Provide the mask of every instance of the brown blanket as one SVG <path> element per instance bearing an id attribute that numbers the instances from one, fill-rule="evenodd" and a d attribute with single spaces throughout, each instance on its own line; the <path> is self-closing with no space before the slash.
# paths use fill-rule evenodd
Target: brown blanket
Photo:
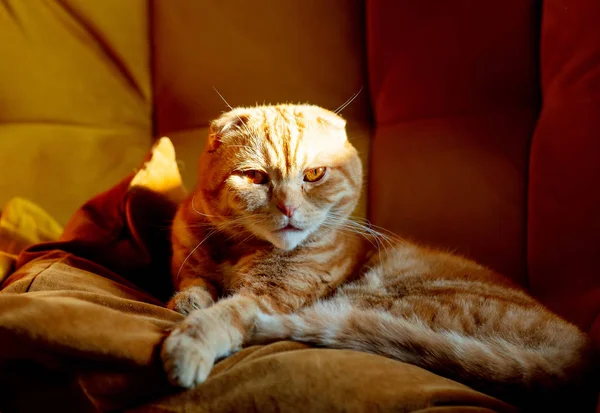
<path id="1" fill-rule="evenodd" d="M 207 381 L 195 389 L 183 391 L 171 387 L 166 381 L 157 354 L 165 334 L 182 316 L 165 308 L 162 303 L 172 294 L 168 272 L 169 253 L 168 227 L 178 201 L 183 195 L 171 143 L 163 139 L 154 149 L 141 171 L 90 201 L 78 210 L 59 241 L 33 245 L 20 253 L 14 270 L 1 285 L 0 300 L 0 411 L 41 411 L 82 412 L 125 410 L 160 412 L 334 412 L 339 411 L 366 412 L 385 411 L 410 412 L 514 412 L 511 406 L 417 367 L 376 356 L 352 351 L 317 349 L 293 342 L 282 342 L 248 348 L 218 363 Z"/>

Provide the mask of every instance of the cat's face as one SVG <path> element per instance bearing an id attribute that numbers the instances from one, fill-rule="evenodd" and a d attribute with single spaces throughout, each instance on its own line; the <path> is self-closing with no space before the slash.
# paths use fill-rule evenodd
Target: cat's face
<path id="1" fill-rule="evenodd" d="M 200 160 L 200 187 L 204 206 L 216 224 L 230 225 L 230 232 L 242 230 L 272 243 L 275 247 L 285 250 L 292 250 L 312 235 L 316 235 L 339 225 L 340 221 L 351 213 L 357 203 L 362 185 L 362 166 L 355 149 L 347 140 L 344 120 L 335 114 L 319 107 L 306 105 L 279 105 L 236 109 L 223 115 L 212 123 L 208 144 Z"/>

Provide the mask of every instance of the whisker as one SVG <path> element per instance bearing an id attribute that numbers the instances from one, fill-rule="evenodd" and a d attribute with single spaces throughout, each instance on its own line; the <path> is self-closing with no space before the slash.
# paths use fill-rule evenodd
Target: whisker
<path id="1" fill-rule="evenodd" d="M 407 242 L 395 233 L 387 229 L 373 224 L 365 218 L 352 216 L 348 217 L 344 215 L 339 215 L 335 213 L 330 213 L 333 217 L 354 222 L 360 225 L 365 225 L 369 228 L 376 231 L 380 236 L 386 236 L 390 239 L 396 242 L 403 242 L 401 243 Z"/>
<path id="2" fill-rule="evenodd" d="M 248 135 L 253 137 L 255 138 L 259 138 L 258 134 L 257 134 L 251 130 L 250 129 L 248 125 L 244 122 L 243 121 L 237 113 L 235 113 L 235 114 L 239 121 L 238 129 L 243 132 L 247 133 Z M 224 97 L 216 88 L 215 86 L 212 86 L 215 91 L 221 99 L 229 109 L 230 111 L 234 111 L 234 109 Z M 246 146 L 245 147 L 245 148 L 250 149 L 252 149 L 252 147 Z M 241 146 L 243 145 L 238 145 Z"/>
<path id="3" fill-rule="evenodd" d="M 211 236 L 217 232 L 217 230 L 213 230 L 199 243 L 196 246 L 186 257 L 180 267 L 175 277 L 177 279 L 179 279 L 179 276 L 183 268 L 187 261 L 196 250 Z"/>
<path id="4" fill-rule="evenodd" d="M 250 234 L 250 235 L 241 241 L 240 240 L 240 244 L 244 243 L 245 242 L 249 239 L 253 237 L 254 236 L 255 236 L 252 232 L 248 231 Z"/>
<path id="5" fill-rule="evenodd" d="M 202 213 L 196 209 L 194 204 L 195 200 L 195 195 L 193 195 L 191 202 L 191 207 L 196 214 L 206 216 L 208 215 Z"/>
<path id="6" fill-rule="evenodd" d="M 389 237 L 388 236 L 377 231 L 372 229 L 372 228 L 359 224 L 355 223 L 352 223 L 353 226 L 358 227 L 362 230 L 368 233 L 378 240 L 378 241 L 381 240 L 381 242 L 387 244 L 387 246 L 393 247 L 394 245 L 394 240 Z"/>
<path id="7" fill-rule="evenodd" d="M 379 246 L 373 242 L 372 238 L 365 236 L 368 235 L 364 233 L 356 230 L 356 229 L 349 226 L 342 225 L 338 224 L 334 225 L 323 224 L 324 227 L 335 230 L 340 230 L 338 231 L 354 234 L 361 236 L 367 240 L 373 247 L 378 249 L 379 251 Z"/>
<path id="8" fill-rule="evenodd" d="M 241 232 L 242 233 L 249 233 L 251 234 L 239 243 L 242 243 L 244 242 L 254 235 L 250 230 L 243 228 Z M 259 225 L 267 221 L 267 218 L 263 218 L 262 220 L 258 220 L 254 222 L 255 224 Z M 240 233 L 234 233 L 234 234 L 227 238 L 226 241 L 228 241 L 232 239 L 238 235 L 240 235 Z"/>
<path id="9" fill-rule="evenodd" d="M 403 242 L 396 235 L 388 231 L 393 237 L 387 235 L 373 229 L 368 221 L 358 217 L 355 222 L 351 217 L 349 217 L 331 212 L 329 214 L 328 212 L 329 220 L 333 225 L 327 225 L 328 227 L 332 227 L 362 236 L 370 242 L 377 250 L 381 255 L 382 251 L 387 256 L 389 253 L 388 248 L 394 249 L 396 243 Z M 358 222 L 358 219 L 368 223 L 370 225 L 365 225 Z"/>
<path id="10" fill-rule="evenodd" d="M 349 105 L 357 98 L 363 89 L 363 87 L 361 87 L 358 92 L 357 92 L 350 97 L 350 98 L 334 111 L 334 113 L 339 114 Z"/>
<path id="11" fill-rule="evenodd" d="M 230 110 L 233 110 L 233 108 L 227 101 L 223 96 L 216 88 L 215 86 L 212 86 L 215 91 L 221 99 L 226 105 Z"/>

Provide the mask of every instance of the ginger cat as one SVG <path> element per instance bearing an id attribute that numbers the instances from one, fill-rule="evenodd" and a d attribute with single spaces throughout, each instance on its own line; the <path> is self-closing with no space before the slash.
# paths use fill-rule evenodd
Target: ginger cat
<path id="1" fill-rule="evenodd" d="M 189 388 L 205 381 L 216 359 L 222 358 L 247 345 L 289 339 L 331 348 L 353 349 L 378 354 L 422 367 L 503 399 L 516 402 L 536 393 L 551 394 L 579 378 L 586 365 L 589 346 L 586 336 L 576 327 L 558 317 L 506 279 L 467 259 L 419 246 L 379 234 L 349 218 L 360 196 L 363 178 L 361 162 L 345 133 L 345 121 L 335 113 L 311 105 L 281 105 L 234 109 L 212 122 L 209 140 L 199 162 L 199 182 L 193 194 L 179 208 L 173 226 L 173 279 L 177 292 L 167 306 L 188 316 L 169 334 L 160 353 L 171 383 Z"/>

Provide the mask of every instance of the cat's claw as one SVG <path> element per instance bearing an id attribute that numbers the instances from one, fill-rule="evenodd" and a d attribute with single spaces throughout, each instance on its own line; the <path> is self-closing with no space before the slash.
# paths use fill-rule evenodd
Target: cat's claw
<path id="1" fill-rule="evenodd" d="M 184 315 L 188 315 L 193 311 L 207 308 L 214 304 L 214 301 L 209 293 L 201 287 L 192 287 L 176 293 L 167 304 L 167 308 L 168 308 Z"/>
<path id="2" fill-rule="evenodd" d="M 162 346 L 161 355 L 163 366 L 167 374 L 169 380 L 173 385 L 185 388 L 191 388 L 200 384 L 206 380 L 213 366 L 215 357 L 206 346 L 203 345 L 202 341 L 187 334 L 177 327 L 166 339 Z"/>

